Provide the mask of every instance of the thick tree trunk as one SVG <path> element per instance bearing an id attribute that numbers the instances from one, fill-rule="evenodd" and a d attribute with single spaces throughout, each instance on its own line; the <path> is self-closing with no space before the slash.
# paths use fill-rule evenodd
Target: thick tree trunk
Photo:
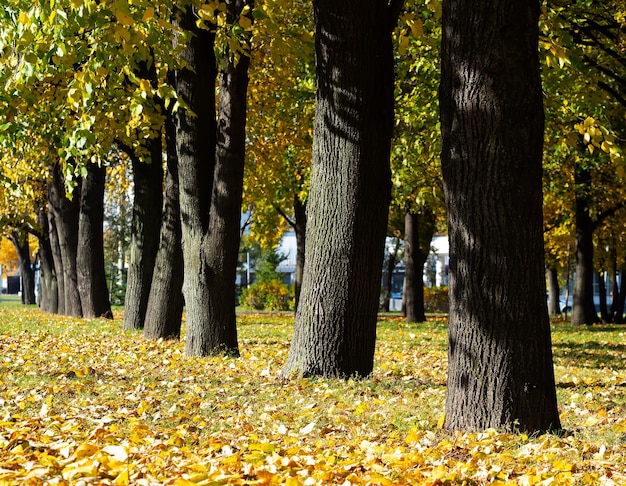
<path id="1" fill-rule="evenodd" d="M 573 302 L 571 320 L 572 324 L 579 325 L 585 324 L 590 325 L 599 322 L 593 299 L 593 275 L 594 271 L 593 264 L 594 249 L 593 244 L 593 234 L 595 226 L 588 209 L 588 202 L 584 194 L 577 193 L 575 205 L 576 247 L 576 265 L 574 277 Z M 588 187 L 591 183 L 591 175 L 589 170 L 577 166 L 575 177 L 578 187 Z"/>
<path id="2" fill-rule="evenodd" d="M 65 184 L 62 176 L 60 164 L 56 164 L 52 169 L 52 179 L 48 187 L 48 199 L 58 238 L 61 265 L 57 266 L 63 273 L 63 285 L 58 288 L 64 291 L 63 298 L 64 302 L 63 306 L 59 305 L 59 309 L 63 308 L 65 314 L 77 317 L 82 317 L 82 309 L 78 287 L 76 262 L 78 242 L 79 218 L 80 184 L 74 189 L 71 200 L 65 195 Z"/>
<path id="3" fill-rule="evenodd" d="M 129 264 L 128 268 L 124 310 L 124 321 L 123 326 L 124 330 L 143 329 L 159 242 L 159 236 L 163 195 L 163 181 L 162 142 L 160 137 L 156 137 L 150 141 L 150 151 L 151 161 L 145 162 L 137 159 L 131 150 L 126 150 L 132 159 L 134 193 Z"/>
<path id="4" fill-rule="evenodd" d="M 41 291 L 40 307 L 44 312 L 54 313 L 58 313 L 58 286 L 49 230 L 49 221 L 46 209 L 40 208 L 37 212 L 37 222 L 41 229 L 41 233 L 38 237 L 39 243 L 40 273 Z"/>
<path id="5" fill-rule="evenodd" d="M 32 267 L 30 256 L 30 247 L 28 239 L 28 233 L 24 231 L 19 231 L 15 229 L 11 233 L 10 238 L 15 248 L 18 257 L 21 282 L 21 296 L 22 304 L 27 305 L 32 305 L 36 304 L 35 289 L 34 271 Z"/>
<path id="6" fill-rule="evenodd" d="M 283 374 L 335 376 L 367 375 L 372 371 L 383 255 L 390 194 L 389 152 L 393 120 L 393 60 L 391 38 L 392 14 L 386 0 L 314 0 L 316 32 L 317 91 L 311 187 L 307 205 L 306 256 L 301 295 L 296 315 L 294 336 Z"/>
<path id="7" fill-rule="evenodd" d="M 111 308 L 106 278 L 104 259 L 103 224 L 104 211 L 103 198 L 104 198 L 106 169 L 90 162 L 87 166 L 87 174 L 82 182 L 80 198 L 79 227 L 77 255 L 77 280 L 83 316 L 88 318 L 99 317 L 113 318 Z"/>
<path id="8" fill-rule="evenodd" d="M 184 276 L 183 291 L 187 314 L 186 354 L 191 355 L 203 355 L 217 352 L 213 345 L 232 348 L 237 346 L 231 342 L 209 343 L 203 334 L 207 327 L 208 317 L 207 304 L 210 300 L 212 270 L 208 263 L 204 241 L 208 231 L 216 152 L 215 84 L 217 73 L 214 49 L 214 32 L 196 27 L 193 10 L 175 12 L 174 23 L 180 27 L 191 32 L 192 36 L 180 54 L 189 67 L 176 72 L 176 90 L 193 112 L 180 108 L 176 114 L 176 143 L 178 163 L 182 244 L 184 264 Z"/>
<path id="9" fill-rule="evenodd" d="M 50 242 L 50 246 L 52 253 L 52 258 L 56 275 L 57 293 L 57 314 L 66 315 L 65 306 L 65 279 L 64 275 L 63 262 L 60 245 L 58 232 L 56 222 L 52 208 L 52 204 L 48 203 L 48 231 Z"/>
<path id="10" fill-rule="evenodd" d="M 548 311 L 549 315 L 560 315 L 561 311 L 559 299 L 560 295 L 560 290 L 558 280 L 558 275 L 556 267 L 549 267 L 546 272 L 546 276 L 548 284 Z"/>
<path id="11" fill-rule="evenodd" d="M 443 5 L 442 69 L 440 92 L 442 136 L 442 169 L 447 206 L 450 247 L 449 367 L 447 385 L 445 428 L 449 430 L 480 430 L 493 427 L 535 432 L 561 428 L 557 408 L 545 285 L 542 216 L 542 181 L 543 109 L 538 53 L 538 25 L 540 6 L 537 0 L 474 1 L 448 0 Z"/>
<path id="12" fill-rule="evenodd" d="M 166 121 L 167 170 L 166 174 L 159 249 L 157 254 L 146 314 L 144 332 L 144 337 L 148 339 L 180 339 L 183 305 L 182 287 L 183 281 L 183 260 L 181 242 L 181 230 L 178 175 L 175 141 L 175 128 L 173 118 L 168 114 Z"/>

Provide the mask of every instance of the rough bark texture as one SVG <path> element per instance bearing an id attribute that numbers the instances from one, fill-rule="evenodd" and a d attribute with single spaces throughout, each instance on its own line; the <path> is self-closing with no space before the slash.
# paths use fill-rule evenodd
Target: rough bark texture
<path id="1" fill-rule="evenodd" d="M 82 182 L 80 197 L 78 243 L 77 254 L 77 280 L 83 316 L 88 318 L 97 317 L 113 318 L 106 279 L 104 257 L 103 226 L 104 211 L 103 198 L 104 198 L 106 169 L 95 164 L 87 164 L 87 174 Z"/>
<path id="2" fill-rule="evenodd" d="M 593 234 L 596 225 L 592 219 L 588 209 L 590 204 L 583 190 L 576 193 L 575 211 L 576 243 L 576 267 L 574 277 L 571 323 L 577 325 L 590 325 L 599 322 L 593 299 L 593 275 L 594 271 L 593 264 L 594 251 L 593 242 Z M 577 187 L 588 188 L 591 184 L 591 176 L 590 171 L 577 166 L 575 176 Z"/>
<path id="3" fill-rule="evenodd" d="M 183 305 L 182 287 L 183 281 L 183 258 L 182 254 L 178 172 L 175 144 L 175 128 L 172 117 L 168 115 L 166 122 L 167 167 L 165 183 L 163 211 L 159 245 L 145 319 L 144 336 L 149 339 L 180 339 Z"/>
<path id="4" fill-rule="evenodd" d="M 546 297 L 542 225 L 542 176 L 543 110 L 538 54 L 538 23 L 540 8 L 538 0 L 473 1 L 449 0 L 443 3 L 442 73 L 440 91 L 442 135 L 442 169 L 448 213 L 450 262 L 449 366 L 447 388 L 445 428 L 449 430 L 481 430 L 489 427 L 538 431 L 561 428 L 557 408 Z"/>
<path id="5" fill-rule="evenodd" d="M 159 242 L 159 235 L 161 224 L 161 214 L 163 195 L 162 143 L 159 136 L 150 141 L 150 152 L 151 160 L 147 162 L 138 160 L 131 151 L 127 151 L 132 158 L 134 194 L 129 264 L 128 268 L 124 310 L 124 321 L 123 326 L 124 330 L 143 329 Z"/>
<path id="6" fill-rule="evenodd" d="M 208 320 L 207 304 L 210 300 L 210 280 L 212 270 L 208 265 L 204 240 L 208 231 L 211 199 L 215 166 L 216 125 L 215 108 L 215 84 L 217 73 L 214 49 L 214 34 L 210 31 L 197 28 L 193 11 L 176 11 L 174 23 L 193 34 L 181 54 L 189 67 L 176 72 L 176 90 L 194 113 L 181 109 L 176 112 L 176 143 L 178 162 L 182 244 L 184 264 L 184 277 L 183 290 L 187 314 L 186 354 L 191 355 L 205 355 L 218 351 L 213 348 L 214 343 L 205 342 L 203 334 Z M 223 343 L 229 346 L 233 343 Z"/>
<path id="7" fill-rule="evenodd" d="M 31 262 L 30 255 L 30 247 L 28 239 L 28 233 L 20 230 L 12 230 L 10 238 L 15 248 L 18 257 L 21 281 L 21 299 L 23 304 L 28 305 L 36 304 L 35 290 L 34 273 Z"/>
<path id="8" fill-rule="evenodd" d="M 63 289 L 64 293 L 62 297 L 64 302 L 63 306 L 59 305 L 66 315 L 82 317 L 82 309 L 78 287 L 76 261 L 78 242 L 80 184 L 74 189 L 71 200 L 67 198 L 65 191 L 65 184 L 61 172 L 61 164 L 56 164 L 52 169 L 52 179 L 48 187 L 48 196 L 49 206 L 54 219 L 54 224 L 58 237 L 59 251 L 62 264 L 56 267 L 63 271 L 63 285 L 58 288 Z"/>
<path id="9" fill-rule="evenodd" d="M 46 209 L 40 208 L 37 212 L 37 221 L 42 233 L 38 235 L 39 243 L 40 273 L 41 271 L 41 292 L 40 307 L 44 312 L 54 313 L 58 313 L 58 287 L 57 278 L 49 231 L 49 219 Z"/>
<path id="10" fill-rule="evenodd" d="M 561 314 L 560 301 L 559 303 L 560 291 L 558 281 L 558 275 L 556 267 L 550 267 L 546 272 L 546 276 L 548 284 L 548 313 L 551 315 L 556 315 Z"/>
<path id="11" fill-rule="evenodd" d="M 392 14 L 386 1 L 380 0 L 314 0 L 317 76 L 316 107 L 311 187 L 307 207 L 306 256 L 302 288 L 296 317 L 294 337 L 283 374 L 335 376 L 367 375 L 372 371 L 383 256 L 390 191 L 389 151 L 393 119 L 393 63 L 391 37 Z"/>

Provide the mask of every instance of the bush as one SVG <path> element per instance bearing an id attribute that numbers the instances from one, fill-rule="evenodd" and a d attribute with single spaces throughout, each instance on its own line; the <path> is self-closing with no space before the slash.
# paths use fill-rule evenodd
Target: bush
<path id="1" fill-rule="evenodd" d="M 449 310 L 448 287 L 444 286 L 445 287 L 440 287 L 424 288 L 424 304 L 426 312 L 437 313 L 447 313 Z"/>
<path id="2" fill-rule="evenodd" d="M 242 291 L 241 303 L 244 308 L 258 310 L 284 311 L 290 309 L 293 300 L 293 296 L 289 287 L 280 281 L 276 280 L 266 282 L 257 282 Z"/>

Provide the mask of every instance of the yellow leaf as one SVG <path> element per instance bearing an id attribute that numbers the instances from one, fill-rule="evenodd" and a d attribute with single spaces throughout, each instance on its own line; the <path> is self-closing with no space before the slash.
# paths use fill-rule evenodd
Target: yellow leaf
<path id="1" fill-rule="evenodd" d="M 308 434 L 314 429 L 316 422 L 312 422 L 307 425 L 299 430 L 299 434 L 302 435 L 306 435 Z"/>
<path id="2" fill-rule="evenodd" d="M 573 467 L 573 465 L 569 462 L 567 460 L 561 459 L 562 460 L 557 460 L 552 463 L 552 465 L 551 469 L 556 470 L 554 471 L 565 472 L 572 471 Z"/>
<path id="3" fill-rule="evenodd" d="M 445 423 L 445 419 L 446 417 L 445 413 L 442 413 L 437 423 L 437 427 L 438 429 L 442 429 Z"/>
<path id="4" fill-rule="evenodd" d="M 146 22 L 153 18 L 155 14 L 155 11 L 153 7 L 148 7 L 145 11 L 143 15 L 142 20 L 144 22 Z"/>
<path id="5" fill-rule="evenodd" d="M 135 23 L 133 18 L 127 14 L 123 12 L 119 11 L 118 10 L 115 14 L 115 15 L 119 24 L 126 26 L 131 26 Z"/>
<path id="6" fill-rule="evenodd" d="M 239 19 L 239 24 L 242 28 L 247 30 L 251 29 L 252 25 L 252 22 L 250 18 L 244 15 L 241 15 Z"/>
<path id="7" fill-rule="evenodd" d="M 423 23 L 421 19 L 415 19 L 409 23 L 409 27 L 411 28 L 412 35 L 416 38 L 420 38 L 424 35 L 423 28 Z"/>

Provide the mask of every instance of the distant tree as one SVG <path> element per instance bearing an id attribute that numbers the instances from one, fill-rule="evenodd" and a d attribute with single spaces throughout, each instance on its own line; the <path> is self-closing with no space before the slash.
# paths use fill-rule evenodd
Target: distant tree
<path id="1" fill-rule="evenodd" d="M 391 186 L 390 163 L 390 145 L 393 126 L 393 52 L 391 34 L 403 2 L 389 3 L 385 0 L 349 0 L 338 2 L 331 0 L 315 0 L 313 4 L 315 17 L 316 87 L 316 105 L 311 185 L 307 206 L 306 255 L 302 287 L 296 316 L 294 336 L 282 375 L 367 376 L 372 371 L 384 245 Z"/>
<path id="2" fill-rule="evenodd" d="M 28 235 L 30 234 L 24 229 L 20 229 L 11 230 L 11 240 L 14 246 L 19 259 L 19 265 L 21 284 L 21 293 L 22 303 L 26 305 L 36 304 L 34 270 L 33 265 L 31 260 L 29 240 Z"/>
<path id="3" fill-rule="evenodd" d="M 447 386 L 445 427 L 450 430 L 477 430 L 493 427 L 537 432 L 560 428 L 557 406 L 546 297 L 542 218 L 542 155 L 544 120 L 538 50 L 540 4 L 537 0 L 473 1 L 448 0 L 443 3 L 442 67 L 440 97 L 442 136 L 442 169 L 448 214 L 450 257 L 449 367 Z"/>

